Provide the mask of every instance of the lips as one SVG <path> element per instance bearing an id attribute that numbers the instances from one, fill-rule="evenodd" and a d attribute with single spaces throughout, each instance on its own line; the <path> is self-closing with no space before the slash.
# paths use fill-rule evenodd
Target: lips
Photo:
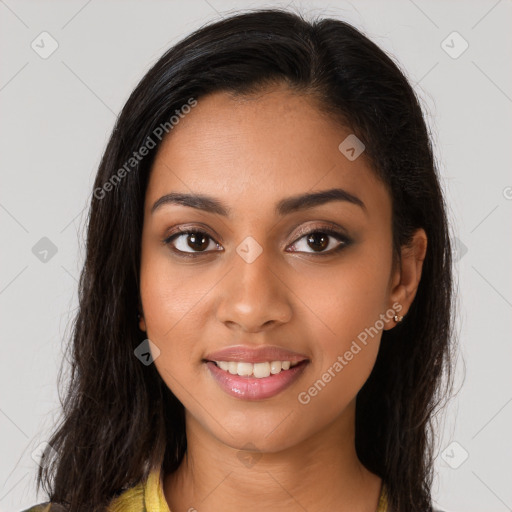
<path id="1" fill-rule="evenodd" d="M 246 346 L 232 346 L 221 350 L 210 353 L 204 358 L 208 361 L 228 361 L 254 363 L 258 363 L 276 361 L 289 361 L 292 363 L 299 362 L 309 359 L 306 355 L 287 350 L 280 347 L 274 346 L 248 347 Z"/>
<path id="2" fill-rule="evenodd" d="M 270 398 L 282 392 L 299 378 L 309 361 L 307 356 L 275 346 L 255 347 L 233 346 L 222 350 L 210 353 L 205 357 L 205 362 L 212 376 L 221 389 L 229 395 L 240 399 L 251 400 L 260 400 Z"/>

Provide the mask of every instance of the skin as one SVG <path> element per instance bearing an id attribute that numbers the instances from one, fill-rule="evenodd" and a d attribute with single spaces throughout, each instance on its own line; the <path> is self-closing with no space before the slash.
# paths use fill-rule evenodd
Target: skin
<path id="1" fill-rule="evenodd" d="M 424 231 L 418 229 L 409 248 L 402 248 L 401 264 L 392 266 L 391 198 L 384 184 L 377 179 L 364 155 L 351 162 L 337 148 L 350 132 L 321 113 L 311 98 L 278 86 L 244 99 L 221 91 L 200 99 L 197 106 L 178 123 L 159 149 L 146 191 L 141 264 L 141 328 L 161 352 L 154 362 L 165 383 L 186 407 L 188 453 L 177 471 L 164 477 L 164 493 L 172 512 L 196 509 L 200 512 L 254 510 L 304 511 L 376 511 L 382 480 L 362 466 L 355 451 L 355 397 L 371 372 L 377 356 L 382 330 L 306 405 L 299 402 L 298 393 L 306 391 L 351 345 L 352 341 L 397 302 L 403 306 L 399 314 L 405 315 L 416 293 L 427 243 Z M 209 352 L 237 344 L 280 346 L 306 355 L 310 361 L 295 384 L 268 400 L 249 401 L 231 397 L 221 390 L 202 361 Z M 366 209 L 345 201 L 333 201 L 279 218 L 274 212 L 275 203 L 289 196 L 341 187 L 363 201 Z M 321 228 L 327 221 L 342 226 L 353 242 L 337 253 L 322 257 L 304 235 L 297 236 L 298 228 Z M 163 241 L 176 226 L 201 229 L 210 236 L 206 254 L 196 249 L 197 259 L 180 258 Z M 231 207 L 231 218 L 181 205 L 165 204 L 151 214 L 152 204 L 169 192 L 208 194 Z M 249 264 L 235 250 L 248 235 L 256 239 L 263 252 Z M 189 235 L 180 235 L 173 246 L 193 254 Z M 338 246 L 338 239 L 331 237 L 323 253 Z M 390 319 L 383 328 L 390 329 L 397 325 Z"/>

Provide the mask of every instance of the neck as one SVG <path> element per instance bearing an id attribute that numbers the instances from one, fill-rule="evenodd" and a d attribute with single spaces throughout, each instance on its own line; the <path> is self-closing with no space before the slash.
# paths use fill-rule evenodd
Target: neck
<path id="1" fill-rule="evenodd" d="M 196 510 L 201 512 L 218 511 L 229 512 L 243 510 L 279 510 L 283 512 L 306 510 L 312 512 L 331 510 L 342 512 L 376 512 L 381 488 L 381 479 L 366 469 L 358 459 L 355 449 L 355 403 L 351 410 L 321 431 L 293 446 L 284 450 L 270 453 L 242 450 L 226 445 L 206 432 L 193 418 L 187 417 L 187 454 L 177 471 L 164 477 L 164 494 L 172 512 L 183 510 Z"/>

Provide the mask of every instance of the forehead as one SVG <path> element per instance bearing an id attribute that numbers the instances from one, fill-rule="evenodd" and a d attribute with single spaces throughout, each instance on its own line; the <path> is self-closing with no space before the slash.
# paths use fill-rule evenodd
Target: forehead
<path id="1" fill-rule="evenodd" d="M 234 209 L 261 208 L 267 204 L 272 206 L 284 197 L 333 188 L 342 188 L 380 211 L 380 215 L 390 212 L 390 199 L 384 186 L 374 173 L 363 154 L 351 162 L 339 149 L 339 145 L 351 134 L 349 130 L 321 112 L 309 97 L 295 93 L 284 87 L 276 87 L 248 97 L 236 97 L 226 92 L 217 92 L 199 99 L 196 107 L 181 117 L 179 122 L 161 144 L 152 168 L 146 196 L 147 211 L 159 197 L 173 191 L 207 194 L 218 197 Z"/>

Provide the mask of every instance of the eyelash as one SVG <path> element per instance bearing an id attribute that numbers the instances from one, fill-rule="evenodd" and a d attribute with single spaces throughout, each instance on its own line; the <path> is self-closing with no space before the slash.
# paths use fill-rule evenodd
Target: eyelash
<path id="1" fill-rule="evenodd" d="M 290 246 L 294 246 L 303 238 L 309 235 L 320 233 L 331 236 L 341 242 L 336 248 L 321 252 L 310 252 L 296 251 L 306 254 L 317 256 L 328 256 L 339 252 L 352 243 L 352 241 L 349 237 L 327 225 L 313 228 L 313 229 L 304 228 L 300 230 L 295 241 Z M 206 235 L 212 241 L 218 244 L 207 232 L 199 228 L 189 227 L 184 228 L 178 227 L 176 232 L 165 238 L 162 242 L 165 245 L 169 245 L 172 241 L 180 236 L 192 234 Z M 196 258 L 202 255 L 218 251 L 205 251 L 189 252 L 183 251 L 173 248 L 172 251 L 180 257 L 189 258 Z"/>

